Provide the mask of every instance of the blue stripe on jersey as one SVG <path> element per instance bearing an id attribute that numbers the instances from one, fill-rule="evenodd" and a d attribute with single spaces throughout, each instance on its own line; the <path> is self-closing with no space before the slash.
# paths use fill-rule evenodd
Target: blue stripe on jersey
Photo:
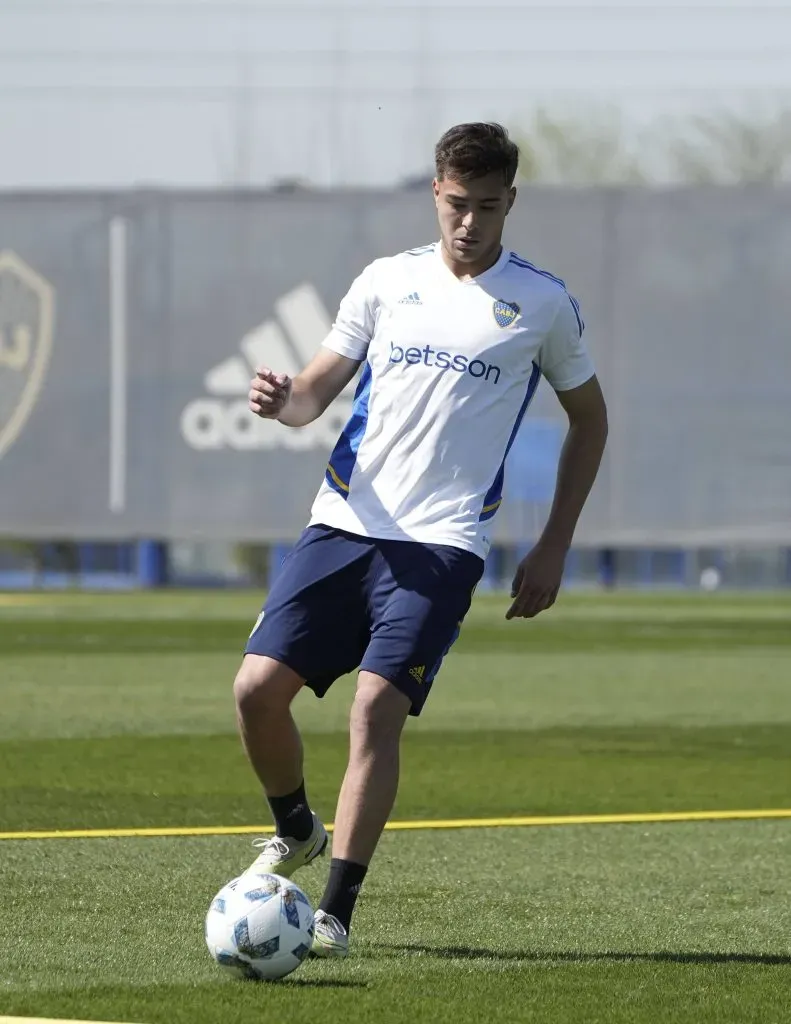
<path id="1" fill-rule="evenodd" d="M 517 435 L 518 431 L 528 407 L 537 389 L 540 378 L 540 367 L 534 362 L 525 397 L 519 411 L 506 447 L 503 458 L 493 483 L 485 497 L 479 521 L 485 521 L 492 518 L 496 513 L 502 501 L 502 492 L 504 480 L 506 459 Z"/>
<path id="2" fill-rule="evenodd" d="M 530 270 L 541 276 L 551 280 L 559 285 L 564 289 L 573 307 L 578 324 L 581 337 L 585 328 L 584 321 L 581 316 L 579 304 L 575 297 L 568 292 L 564 281 L 547 271 L 540 269 L 516 254 L 512 252 L 509 262 L 522 269 Z"/>
<path id="3" fill-rule="evenodd" d="M 327 484 L 344 498 L 348 498 L 350 482 L 360 444 L 367 426 L 369 401 L 372 381 L 372 374 L 370 364 L 366 362 L 356 390 L 351 415 L 330 457 L 325 476 Z"/>
<path id="4" fill-rule="evenodd" d="M 574 310 L 578 325 L 579 333 L 581 338 L 585 329 L 585 325 L 580 313 L 579 306 L 575 299 L 567 292 L 566 294 L 571 301 L 572 306 Z"/>
<path id="5" fill-rule="evenodd" d="M 550 272 L 546 270 L 537 267 L 514 252 L 511 252 L 509 261 L 521 266 L 526 269 L 530 269 L 539 274 L 552 280 L 560 285 L 565 289 L 566 286 L 564 281 Z"/>
<path id="6" fill-rule="evenodd" d="M 427 254 L 434 251 L 434 244 L 425 246 L 405 251 L 407 255 L 416 256 Z"/>

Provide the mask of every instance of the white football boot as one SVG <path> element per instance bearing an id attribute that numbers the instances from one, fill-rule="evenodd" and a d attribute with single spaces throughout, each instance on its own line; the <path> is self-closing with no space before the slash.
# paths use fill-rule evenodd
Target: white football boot
<path id="1" fill-rule="evenodd" d="M 311 950 L 312 955 L 321 958 L 344 958 L 348 955 L 349 943 L 349 936 L 347 931 L 337 918 L 320 909 L 314 914 L 314 933 Z"/>
<path id="2" fill-rule="evenodd" d="M 254 840 L 253 847 L 260 848 L 261 852 L 244 874 L 274 874 L 289 878 L 298 870 L 325 853 L 328 842 L 328 833 L 317 816 L 313 814 L 313 831 L 307 840 L 299 841 L 291 837 L 276 836 Z"/>

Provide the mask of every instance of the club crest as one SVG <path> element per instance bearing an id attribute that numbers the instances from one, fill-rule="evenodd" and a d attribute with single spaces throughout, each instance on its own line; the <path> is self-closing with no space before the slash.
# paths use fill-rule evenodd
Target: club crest
<path id="1" fill-rule="evenodd" d="M 51 285 L 13 252 L 3 250 L 0 254 L 0 458 L 17 439 L 34 407 L 44 379 L 51 351 L 54 309 L 54 291 Z"/>
<path id="2" fill-rule="evenodd" d="M 493 312 L 495 320 L 499 327 L 506 328 L 512 325 L 516 320 L 520 312 L 520 308 L 518 304 L 504 301 L 505 300 L 496 300 L 493 305 Z"/>

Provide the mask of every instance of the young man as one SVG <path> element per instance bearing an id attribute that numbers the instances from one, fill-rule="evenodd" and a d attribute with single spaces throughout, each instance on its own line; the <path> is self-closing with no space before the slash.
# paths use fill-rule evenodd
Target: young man
<path id="1" fill-rule="evenodd" d="M 514 202 L 518 149 L 498 124 L 463 124 L 449 130 L 437 144 L 434 189 L 441 241 L 370 264 L 352 284 L 323 348 L 293 381 L 263 366 L 250 386 L 250 409 L 256 414 L 298 429 L 317 418 L 363 366 L 351 416 L 331 456 L 307 529 L 287 558 L 251 635 L 234 688 L 243 743 L 272 808 L 278 834 L 263 845 L 254 867 L 288 876 L 324 852 L 328 833 L 309 807 L 305 792 L 301 741 L 289 707 L 304 684 L 321 697 L 337 677 L 360 668 L 350 724 L 350 756 L 337 807 L 329 881 L 316 916 L 313 952 L 320 956 L 346 956 L 353 905 L 396 797 L 399 767 L 399 738 L 408 715 L 419 715 L 443 658 L 457 636 L 490 547 L 488 532 L 501 500 L 505 459 L 542 374 L 552 384 L 569 419 L 552 509 L 540 540 L 517 568 L 506 618 L 531 618 L 554 604 L 576 523 L 597 473 L 607 434 L 605 403 L 581 338 L 583 327 L 577 304 L 559 280 L 501 246 L 505 219 Z"/>

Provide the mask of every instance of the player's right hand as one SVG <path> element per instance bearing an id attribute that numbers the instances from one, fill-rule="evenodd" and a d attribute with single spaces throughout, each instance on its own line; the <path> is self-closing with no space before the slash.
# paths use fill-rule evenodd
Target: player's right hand
<path id="1" fill-rule="evenodd" d="M 256 375 L 251 382 L 249 394 L 249 408 L 255 414 L 266 419 L 277 419 L 284 409 L 290 397 L 292 382 L 286 374 L 276 374 L 265 366 L 257 367 Z"/>

